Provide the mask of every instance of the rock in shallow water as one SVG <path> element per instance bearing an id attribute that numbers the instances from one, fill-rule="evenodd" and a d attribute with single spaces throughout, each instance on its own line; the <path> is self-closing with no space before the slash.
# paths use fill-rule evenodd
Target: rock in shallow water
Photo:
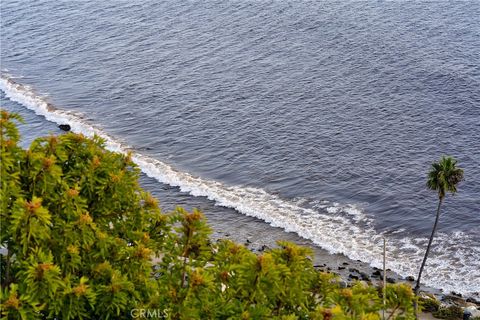
<path id="1" fill-rule="evenodd" d="M 393 278 L 387 277 L 386 279 L 387 283 L 391 283 L 392 284 L 396 283 L 395 279 Z"/>
<path id="2" fill-rule="evenodd" d="M 372 274 L 373 277 L 382 277 L 382 273 L 381 271 L 377 269 L 378 270 L 375 270 Z"/>
<path id="3" fill-rule="evenodd" d="M 370 277 L 368 276 L 369 275 L 363 272 L 360 272 L 360 276 L 363 281 L 371 281 Z"/>
<path id="4" fill-rule="evenodd" d="M 71 130 L 71 126 L 68 124 L 61 124 L 58 126 L 61 130 L 65 131 L 69 131 Z"/>

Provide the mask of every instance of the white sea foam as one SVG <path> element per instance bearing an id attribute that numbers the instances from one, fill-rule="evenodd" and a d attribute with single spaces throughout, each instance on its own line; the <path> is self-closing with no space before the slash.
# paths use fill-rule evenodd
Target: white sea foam
<path id="1" fill-rule="evenodd" d="M 373 219 L 362 210 L 354 205 L 334 203 L 323 201 L 312 203 L 310 207 L 304 206 L 307 201 L 300 199 L 289 201 L 268 193 L 262 189 L 237 186 L 229 186 L 216 181 L 204 179 L 176 169 L 160 160 L 135 152 L 132 157 L 145 174 L 165 184 L 179 187 L 181 191 L 189 193 L 194 196 L 204 196 L 221 206 L 232 208 L 243 214 L 261 219 L 275 227 L 280 227 L 289 232 L 294 232 L 303 237 L 311 240 L 316 244 L 332 253 L 342 253 L 350 258 L 364 261 L 380 268 L 382 264 L 382 238 L 386 236 L 388 244 L 388 267 L 403 276 L 416 275 L 427 239 L 399 238 L 399 233 L 391 232 L 387 235 L 376 232 L 373 226 Z M 480 291 L 480 282 L 479 249 L 475 247 L 471 238 L 463 234 L 439 234 L 436 239 L 434 249 L 428 260 L 428 264 L 437 268 L 425 268 L 424 283 L 433 287 L 469 294 Z M 0 78 L 0 88 L 10 100 L 20 103 L 48 120 L 59 124 L 68 123 L 73 131 L 91 137 L 95 134 L 105 139 L 107 149 L 124 153 L 132 148 L 111 137 L 100 129 L 84 121 L 80 115 L 55 108 L 31 89 L 18 83 L 7 77 Z"/>

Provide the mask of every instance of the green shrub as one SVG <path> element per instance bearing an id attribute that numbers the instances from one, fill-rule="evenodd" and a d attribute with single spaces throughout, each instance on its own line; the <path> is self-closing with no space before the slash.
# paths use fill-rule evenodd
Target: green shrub
<path id="1" fill-rule="evenodd" d="M 149 299 L 156 288 L 156 283 L 151 281 L 152 266 L 151 257 L 160 254 L 169 228 L 166 215 L 161 214 L 155 200 L 138 186 L 138 169 L 127 156 L 106 151 L 100 138 L 88 139 L 80 135 L 69 133 L 58 137 L 52 136 L 35 140 L 27 151 L 17 146 L 19 135 L 11 120 L 19 120 L 18 116 L 2 111 L 0 127 L 1 131 L 1 245 L 7 252 L 2 264 L 2 314 L 8 318 L 26 318 L 31 319 L 55 316 L 64 319 L 88 317 L 99 319 L 124 316 L 131 309 Z"/>
<path id="2" fill-rule="evenodd" d="M 419 304 L 422 310 L 428 312 L 433 313 L 438 311 L 440 307 L 440 302 L 434 297 L 426 296 L 428 297 L 423 297 L 419 298 Z"/>
<path id="3" fill-rule="evenodd" d="M 433 313 L 434 316 L 441 319 L 455 320 L 459 320 L 463 319 L 463 310 L 461 307 L 452 305 L 452 306 L 445 307 L 441 306 L 438 310 L 438 311 Z"/>
<path id="4" fill-rule="evenodd" d="M 279 247 L 257 255 L 241 245 L 225 239 L 212 245 L 209 239 L 210 229 L 202 213 L 196 210 L 188 212 L 180 208 L 165 214 L 160 211 L 157 200 L 138 186 L 139 170 L 129 156 L 106 151 L 100 138 L 89 139 L 72 133 L 36 139 L 26 151 L 18 146 L 19 136 L 14 121 L 20 121 L 19 116 L 2 111 L 0 120 L 1 146 L 0 179 L 1 257 L 1 319 L 127 319 L 140 314 L 139 310 L 155 312 L 156 317 L 170 319 L 380 319 L 382 300 L 377 288 L 358 283 L 349 288 L 341 288 L 337 276 L 316 271 L 312 264 L 311 250 L 285 242 L 279 242 Z M 410 286 L 398 284 L 387 286 L 387 306 L 390 319 L 413 319 L 412 305 L 413 295 Z"/>

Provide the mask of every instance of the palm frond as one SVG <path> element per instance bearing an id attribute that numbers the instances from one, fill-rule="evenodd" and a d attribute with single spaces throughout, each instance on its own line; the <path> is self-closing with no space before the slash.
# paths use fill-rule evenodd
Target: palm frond
<path id="1" fill-rule="evenodd" d="M 428 174 L 427 184 L 426 184 L 429 189 L 437 191 L 440 199 L 444 198 L 446 193 L 449 192 L 453 194 L 457 192 L 457 184 L 463 180 L 463 171 L 461 168 L 457 168 L 456 165 L 457 161 L 453 157 L 443 156 L 439 162 L 434 162 Z"/>

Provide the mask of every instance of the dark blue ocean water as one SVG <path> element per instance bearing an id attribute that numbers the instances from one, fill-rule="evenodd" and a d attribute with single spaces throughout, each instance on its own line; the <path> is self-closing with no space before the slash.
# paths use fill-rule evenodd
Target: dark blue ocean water
<path id="1" fill-rule="evenodd" d="M 274 1 L 137 2 L 112 0 L 99 3 L 91 1 L 10 1 L 1 3 L 1 70 L 2 106 L 32 119 L 25 132 L 32 137 L 55 128 L 52 122 L 70 122 L 75 131 L 107 135 L 112 150 L 134 150 L 142 170 L 151 177 L 144 184 L 155 193 L 161 188 L 178 191 L 164 194 L 168 203 L 203 207 L 217 224 L 233 227 L 251 216 L 315 242 L 319 247 L 379 266 L 381 259 L 380 239 L 385 236 L 390 244 L 391 268 L 403 275 L 416 274 L 433 221 L 437 196 L 424 188 L 429 164 L 445 154 L 455 156 L 465 171 L 465 180 L 460 186 L 458 194 L 445 200 L 439 234 L 425 273 L 425 282 L 431 286 L 468 293 L 480 291 L 480 44 L 480 2 L 342 2 Z M 268 237 L 269 225 L 256 222 L 256 232 Z M 48 119 L 35 117 L 26 108 L 43 115 Z"/>

